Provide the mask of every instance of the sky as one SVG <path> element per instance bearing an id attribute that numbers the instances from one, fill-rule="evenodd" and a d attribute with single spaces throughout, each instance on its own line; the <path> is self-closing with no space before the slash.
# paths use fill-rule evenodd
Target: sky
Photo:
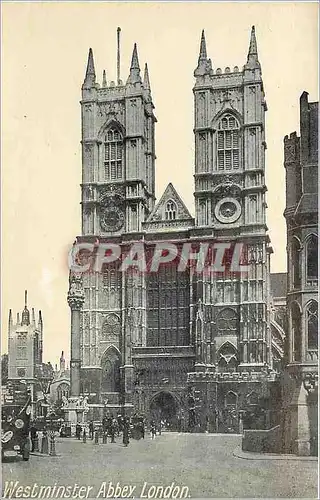
<path id="1" fill-rule="evenodd" d="M 208 54 L 215 68 L 243 66 L 246 62 L 251 26 L 255 25 L 268 111 L 266 117 L 266 151 L 267 219 L 273 251 L 272 272 L 286 272 L 285 193 L 283 158 L 283 137 L 293 131 L 299 132 L 299 98 L 304 89 L 308 92 L 310 101 L 318 101 L 318 4 L 309 2 L 262 3 L 220 2 L 199 3 L 53 2 L 2 3 L 2 95 L 1 110 L 2 132 L 2 352 L 7 352 L 7 329 L 9 307 L 13 310 L 14 318 L 24 305 L 24 290 L 28 289 L 28 306 L 42 311 L 44 326 L 44 361 L 58 362 L 60 352 L 64 350 L 69 363 L 70 313 L 66 298 L 68 289 L 67 253 L 76 236 L 80 234 L 81 132 L 80 111 L 81 87 L 84 77 L 89 46 L 93 48 L 97 77 L 101 84 L 103 68 L 107 73 L 107 81 L 116 80 L 116 29 L 121 26 L 121 79 L 127 80 L 134 41 L 137 43 L 141 69 L 148 62 L 153 100 L 158 121 L 156 128 L 156 194 L 158 200 L 167 184 L 171 181 L 193 215 L 193 191 L 194 148 L 193 141 L 193 72 L 197 64 L 201 31 L 205 29 Z"/>

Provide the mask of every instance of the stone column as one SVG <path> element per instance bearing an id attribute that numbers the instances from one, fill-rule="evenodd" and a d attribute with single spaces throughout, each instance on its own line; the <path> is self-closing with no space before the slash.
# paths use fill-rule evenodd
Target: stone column
<path id="1" fill-rule="evenodd" d="M 71 349 L 70 372 L 70 388 L 71 396 L 80 396 L 80 367 L 81 363 L 80 342 L 81 342 L 80 335 L 80 314 L 84 301 L 84 294 L 82 284 L 82 276 L 71 272 L 69 280 L 69 290 L 67 299 L 71 312 Z"/>

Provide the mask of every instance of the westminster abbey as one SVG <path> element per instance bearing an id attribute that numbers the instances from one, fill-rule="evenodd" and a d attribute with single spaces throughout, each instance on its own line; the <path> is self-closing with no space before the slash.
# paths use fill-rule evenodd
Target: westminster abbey
<path id="1" fill-rule="evenodd" d="M 157 204 L 155 198 L 155 127 L 156 121 L 147 64 L 141 72 L 136 44 L 133 51 L 129 75 L 126 81 L 107 82 L 105 72 L 101 84 L 97 82 L 93 54 L 90 48 L 85 78 L 82 87 L 82 182 L 81 186 L 82 232 L 76 241 L 80 243 L 115 242 L 124 250 L 134 241 L 143 242 L 147 254 L 159 242 L 172 242 L 179 247 L 186 242 L 193 244 L 212 241 L 244 243 L 248 269 L 246 273 L 194 273 L 190 267 L 180 272 L 175 261 L 162 265 L 155 273 L 121 273 L 116 262 L 104 266 L 103 272 L 71 275 L 68 300 L 71 311 L 71 395 L 86 397 L 90 408 L 89 418 L 100 420 L 106 412 L 144 415 L 164 421 L 169 428 L 218 432 L 238 432 L 241 427 L 263 428 L 271 425 L 279 390 L 278 377 L 283 355 L 284 329 L 277 319 L 271 295 L 270 264 L 271 248 L 266 225 L 265 138 L 265 115 L 267 108 L 254 26 L 252 27 L 246 64 L 241 68 L 215 68 L 208 57 L 204 32 L 201 37 L 199 58 L 194 74 L 194 138 L 195 142 L 194 193 L 195 215 L 194 219 L 173 185 L 169 183 Z"/>

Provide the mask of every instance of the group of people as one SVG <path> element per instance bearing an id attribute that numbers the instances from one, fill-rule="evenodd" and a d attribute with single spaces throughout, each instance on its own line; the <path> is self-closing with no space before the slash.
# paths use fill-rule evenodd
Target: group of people
<path id="1" fill-rule="evenodd" d="M 81 435 L 85 439 L 87 438 L 93 440 L 102 435 L 103 443 L 107 443 L 107 439 L 110 438 L 110 443 L 115 443 L 116 437 L 120 437 L 121 433 L 124 446 L 128 446 L 131 438 L 139 440 L 145 438 L 145 430 L 146 426 L 144 418 L 140 416 L 134 415 L 131 417 L 124 417 L 120 415 L 116 417 L 111 415 L 103 416 L 102 425 L 95 426 L 94 422 L 91 420 L 88 425 L 87 430 L 77 423 L 76 428 L 76 438 L 80 441 Z M 151 438 L 154 439 L 157 432 L 161 435 L 161 424 L 156 425 L 155 419 L 150 422 L 150 430 Z"/>

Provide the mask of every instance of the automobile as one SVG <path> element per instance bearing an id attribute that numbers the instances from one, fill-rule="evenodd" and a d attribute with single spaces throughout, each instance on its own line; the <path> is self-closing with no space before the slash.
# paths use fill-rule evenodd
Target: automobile
<path id="1" fill-rule="evenodd" d="M 21 454 L 24 461 L 28 461 L 30 456 L 30 441 L 29 437 L 31 406 L 31 397 L 27 401 L 23 406 L 15 404 L 3 404 L 1 408 L 1 417 L 2 421 L 1 430 L 1 457 L 3 461 L 5 455 L 9 453 L 14 453 Z"/>

